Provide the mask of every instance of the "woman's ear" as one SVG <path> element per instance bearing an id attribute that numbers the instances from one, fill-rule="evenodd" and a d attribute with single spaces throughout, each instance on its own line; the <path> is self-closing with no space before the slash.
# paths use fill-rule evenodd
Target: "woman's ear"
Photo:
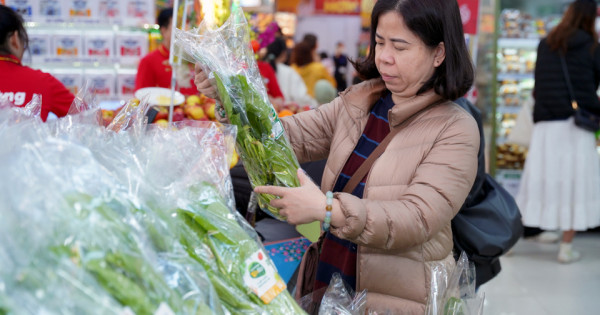
<path id="1" fill-rule="evenodd" d="M 438 67 L 442 64 L 445 59 L 446 54 L 445 53 L 445 46 L 444 42 L 442 42 L 438 44 L 439 45 L 435 48 L 434 63 L 434 67 Z"/>
<path id="2" fill-rule="evenodd" d="M 21 59 L 24 52 L 24 42 L 23 44 L 20 37 L 18 31 L 14 31 L 10 36 L 8 41 L 9 45 L 9 49 L 13 55 L 14 55 L 20 59 Z"/>

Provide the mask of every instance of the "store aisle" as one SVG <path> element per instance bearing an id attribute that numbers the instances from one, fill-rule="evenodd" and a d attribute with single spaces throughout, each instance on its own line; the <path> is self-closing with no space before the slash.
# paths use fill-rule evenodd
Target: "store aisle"
<path id="1" fill-rule="evenodd" d="M 581 261 L 567 265 L 559 264 L 556 259 L 558 244 L 541 244 L 536 242 L 521 240 L 515 246 L 511 255 L 501 258 L 502 270 L 498 276 L 479 289 L 486 294 L 484 310 L 484 315 L 537 315 L 598 314 L 600 309 L 600 232 L 589 232 L 576 235 L 573 246 L 581 251 L 583 256 Z"/>

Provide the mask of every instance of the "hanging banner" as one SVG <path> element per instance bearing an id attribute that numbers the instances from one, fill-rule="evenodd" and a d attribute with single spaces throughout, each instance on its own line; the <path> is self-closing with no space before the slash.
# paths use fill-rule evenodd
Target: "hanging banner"
<path id="1" fill-rule="evenodd" d="M 479 0 L 457 0 L 459 7 L 465 35 L 466 34 L 470 34 L 474 35 L 477 34 L 477 28 L 479 8 Z"/>
<path id="2" fill-rule="evenodd" d="M 361 26 L 364 28 L 369 28 L 370 26 L 371 18 L 371 14 L 376 0 L 361 0 Z"/>
<path id="3" fill-rule="evenodd" d="M 360 15 L 361 4 L 361 0 L 315 0 L 315 14 L 330 14 L 353 15 Z"/>
<path id="4" fill-rule="evenodd" d="M 300 2 L 300 0 L 279 0 L 277 1 L 276 2 L 276 12 L 286 12 L 295 13 L 297 12 L 297 8 Z"/>

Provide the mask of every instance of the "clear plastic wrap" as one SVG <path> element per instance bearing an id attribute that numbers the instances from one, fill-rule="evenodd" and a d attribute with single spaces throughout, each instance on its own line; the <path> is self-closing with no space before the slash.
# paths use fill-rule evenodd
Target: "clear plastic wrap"
<path id="1" fill-rule="evenodd" d="M 476 293 L 475 270 L 474 264 L 468 260 L 465 252 L 462 252 L 460 257 L 453 269 L 443 264 L 435 264 L 431 266 L 431 280 L 430 293 L 426 310 L 426 314 L 431 315 L 481 315 L 483 312 L 483 304 L 485 297 L 484 293 Z"/>
<path id="2" fill-rule="evenodd" d="M 319 308 L 319 315 L 360 315 L 365 314 L 366 306 L 366 289 L 358 293 L 354 293 L 351 288 L 347 287 L 338 273 L 332 275 L 332 279 L 324 295 Z"/>
<path id="3" fill-rule="evenodd" d="M 175 45 L 181 49 L 183 57 L 192 62 L 200 64 L 204 71 L 214 78 L 219 96 L 230 123 L 238 127 L 237 136 L 237 149 L 253 186 L 268 185 L 291 187 L 300 186 L 296 175 L 299 164 L 286 136 L 282 125 L 275 110 L 270 102 L 256 63 L 253 51 L 250 45 L 248 26 L 242 11 L 239 7 L 233 10 L 229 18 L 220 28 L 213 29 L 204 20 L 198 29 L 191 31 L 175 30 Z M 277 208 L 270 206 L 269 201 L 277 197 L 272 195 L 262 194 L 257 197 L 260 207 L 279 220 L 284 220 Z"/>
<path id="4" fill-rule="evenodd" d="M 109 130 L 116 132 L 130 128 L 133 128 L 139 132 L 147 125 L 147 119 L 146 115 L 150 106 L 149 107 L 148 96 L 147 96 L 141 100 L 133 99 L 129 100 L 124 106 L 118 113 L 111 122 L 106 128 Z"/>
<path id="5" fill-rule="evenodd" d="M 24 116 L 19 120 L 3 119 L 17 113 L 9 108 L 0 108 L 0 141 L 4 144 L 0 151 L 0 201 L 0 308 L 11 314 L 53 313 L 68 314 L 154 314 L 162 312 L 180 314 L 297 314 L 303 313 L 284 287 L 278 286 L 273 290 L 256 294 L 247 280 L 257 270 L 267 270 L 273 265 L 254 232 L 235 210 L 227 157 L 233 150 L 235 127 L 206 122 L 179 123 L 172 128 L 143 128 L 139 133 L 135 126 L 143 126 L 144 115 L 135 115 L 115 133 L 98 124 L 82 123 L 72 118 L 94 110 L 90 107 L 83 112 L 45 124 Z M 252 264 L 260 257 L 261 266 Z M 277 281 L 276 271 L 270 275 Z"/>
<path id="6" fill-rule="evenodd" d="M 372 314 L 366 312 L 366 307 L 367 291 L 356 292 L 344 282 L 339 273 L 334 273 L 328 287 L 319 289 L 308 294 L 300 298 L 299 303 L 303 310 L 312 315 L 355 315 Z"/>

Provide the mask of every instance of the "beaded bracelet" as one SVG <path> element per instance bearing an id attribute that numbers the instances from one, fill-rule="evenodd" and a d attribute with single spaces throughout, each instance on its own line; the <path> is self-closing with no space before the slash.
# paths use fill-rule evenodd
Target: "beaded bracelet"
<path id="1" fill-rule="evenodd" d="M 322 226 L 324 231 L 328 231 L 331 221 L 332 206 L 333 202 L 333 195 L 331 191 L 326 192 L 326 214 Z"/>

